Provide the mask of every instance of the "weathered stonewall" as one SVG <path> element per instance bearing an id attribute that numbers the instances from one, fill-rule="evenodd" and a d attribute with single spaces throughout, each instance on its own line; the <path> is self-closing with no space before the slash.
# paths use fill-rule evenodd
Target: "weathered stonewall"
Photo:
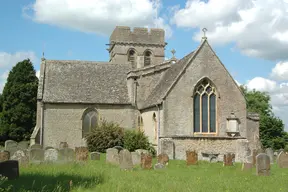
<path id="1" fill-rule="evenodd" d="M 87 161 L 89 157 L 89 151 L 87 147 L 75 147 L 76 160 L 79 161 Z"/>
<path id="2" fill-rule="evenodd" d="M 126 170 L 128 170 L 133 169 L 133 165 L 131 153 L 126 149 L 122 149 L 124 150 L 121 150 L 119 154 L 119 158 L 120 168 Z"/>
<path id="3" fill-rule="evenodd" d="M 245 161 L 242 165 L 242 171 L 247 171 L 252 169 L 253 168 L 253 164 L 251 163 L 245 163 Z"/>
<path id="4" fill-rule="evenodd" d="M 141 163 L 141 155 L 137 152 L 131 152 L 132 159 L 133 165 L 140 165 Z"/>
<path id="5" fill-rule="evenodd" d="M 35 149 L 30 149 L 29 154 L 29 161 L 32 163 L 40 163 L 44 161 L 44 155 L 45 151 L 43 149 L 33 148 Z"/>
<path id="6" fill-rule="evenodd" d="M 223 166 L 233 166 L 233 159 L 235 158 L 235 154 L 228 153 L 224 155 L 223 164 Z"/>
<path id="7" fill-rule="evenodd" d="M 119 165 L 119 154 L 117 149 L 115 148 L 110 148 L 106 150 L 106 162 L 109 163 Z"/>
<path id="8" fill-rule="evenodd" d="M 10 152 L 10 154 L 14 154 L 18 149 L 18 143 L 16 141 L 10 140 L 6 140 L 5 143 L 5 150 Z"/>
<path id="9" fill-rule="evenodd" d="M 7 161 L 10 159 L 10 152 L 5 150 L 1 150 L 0 153 L 0 162 Z"/>
<path id="10" fill-rule="evenodd" d="M 161 163 L 158 163 L 154 165 L 154 168 L 155 170 L 160 169 L 164 169 L 166 166 L 165 165 Z"/>
<path id="11" fill-rule="evenodd" d="M 44 161 L 47 162 L 56 162 L 58 159 L 58 150 L 53 148 L 48 148 L 50 149 L 45 150 L 44 155 Z"/>
<path id="12" fill-rule="evenodd" d="M 261 176 L 269 176 L 270 174 L 270 159 L 268 155 L 264 153 L 261 153 L 256 156 L 256 175 Z"/>
<path id="13" fill-rule="evenodd" d="M 0 162 L 0 175 L 1 175 L 8 178 L 8 180 L 10 180 L 17 179 L 19 176 L 19 164 L 17 160 L 7 160 L 9 161 Z"/>
<path id="14" fill-rule="evenodd" d="M 142 153 L 141 158 L 141 168 L 144 169 L 152 169 L 152 156 L 150 154 L 146 154 Z"/>
<path id="15" fill-rule="evenodd" d="M 277 159 L 277 163 L 280 168 L 288 168 L 288 153 L 287 153 L 283 151 L 281 151 L 278 156 Z"/>
<path id="16" fill-rule="evenodd" d="M 272 149 L 271 148 L 267 148 L 265 151 L 267 155 L 268 155 L 270 159 L 270 163 L 273 164 L 274 162 L 274 153 Z"/>
<path id="17" fill-rule="evenodd" d="M 58 155 L 58 159 L 63 162 L 71 162 L 75 160 L 75 153 L 73 149 L 69 148 L 62 148 L 61 150 L 60 148 Z"/>
<path id="18" fill-rule="evenodd" d="M 169 158 L 167 154 L 163 153 L 161 155 L 160 153 L 157 157 L 158 164 L 159 163 L 160 163 L 164 165 L 168 165 L 169 161 Z"/>
<path id="19" fill-rule="evenodd" d="M 198 155 L 196 151 L 186 151 L 186 165 L 196 165 L 198 162 Z"/>
<path id="20" fill-rule="evenodd" d="M 100 153 L 98 152 L 92 152 L 90 155 L 90 159 L 93 160 L 100 160 Z"/>
<path id="21" fill-rule="evenodd" d="M 24 164 L 28 164 L 29 162 L 29 158 L 28 154 L 25 151 L 21 150 L 17 150 L 10 158 L 10 160 L 16 160 L 20 163 L 19 164 L 23 165 Z"/>

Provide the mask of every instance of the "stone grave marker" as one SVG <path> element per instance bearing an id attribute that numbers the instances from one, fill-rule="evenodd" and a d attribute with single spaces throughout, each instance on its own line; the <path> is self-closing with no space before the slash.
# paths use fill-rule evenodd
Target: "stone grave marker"
<path id="1" fill-rule="evenodd" d="M 119 154 L 119 158 L 120 168 L 126 170 L 128 170 L 133 169 L 133 165 L 131 153 L 126 149 L 124 149 L 120 151 Z"/>
<path id="2" fill-rule="evenodd" d="M 34 144 L 30 146 L 30 149 L 42 149 L 42 145 L 38 144 Z"/>
<path id="3" fill-rule="evenodd" d="M 141 149 L 138 149 L 134 151 L 137 152 L 141 157 L 142 152 L 144 154 L 149 154 L 148 150 Z"/>
<path id="4" fill-rule="evenodd" d="M 283 151 L 281 151 L 278 156 L 277 159 L 277 163 L 280 168 L 288 168 L 288 153 L 287 153 Z"/>
<path id="5" fill-rule="evenodd" d="M 29 147 L 29 142 L 27 141 L 20 141 L 17 146 L 18 148 L 18 150 L 27 150 Z"/>
<path id="6" fill-rule="evenodd" d="M 228 153 L 224 155 L 223 164 L 225 166 L 233 166 L 233 159 L 235 158 L 235 154 L 229 153 Z"/>
<path id="7" fill-rule="evenodd" d="M 89 151 L 87 147 L 75 147 L 76 162 L 77 161 L 87 161 L 89 157 Z"/>
<path id="8" fill-rule="evenodd" d="M 10 154 L 14 154 L 18 149 L 18 143 L 16 141 L 10 140 L 6 140 L 5 143 L 5 150 L 10 152 Z"/>
<path id="9" fill-rule="evenodd" d="M 248 163 L 244 162 L 242 165 L 242 169 L 241 167 L 242 171 L 247 171 L 252 169 L 253 168 L 253 164 L 252 163 Z"/>
<path id="10" fill-rule="evenodd" d="M 166 167 L 165 164 L 161 163 L 156 163 L 154 166 L 154 168 L 155 170 L 160 169 L 164 169 Z"/>
<path id="11" fill-rule="evenodd" d="M 274 153 L 272 149 L 271 148 L 267 148 L 265 151 L 267 155 L 268 155 L 270 159 L 270 163 L 273 164 L 274 162 Z"/>
<path id="12" fill-rule="evenodd" d="M 44 155 L 45 151 L 42 149 L 36 148 L 32 148 L 34 149 L 30 149 L 29 154 L 29 161 L 32 163 L 39 163 L 39 164 L 43 162 L 44 160 Z"/>
<path id="13" fill-rule="evenodd" d="M 141 163 L 141 155 L 139 153 L 135 152 L 131 152 L 132 159 L 133 165 L 140 165 Z"/>
<path id="14" fill-rule="evenodd" d="M 53 149 L 54 149 L 54 147 L 48 146 L 44 148 L 46 149 L 44 150 Z"/>
<path id="15" fill-rule="evenodd" d="M 0 153 L 0 162 L 7 161 L 10 159 L 10 152 L 5 150 L 1 150 Z"/>
<path id="16" fill-rule="evenodd" d="M 9 161 L 0 162 L 0 175 L 1 175 L 8 178 L 8 180 L 13 180 L 18 178 L 19 176 L 19 164 L 17 160 L 7 160 Z"/>
<path id="17" fill-rule="evenodd" d="M 124 149 L 122 146 L 114 146 L 113 148 L 117 149 L 118 151 L 119 152 Z"/>
<path id="18" fill-rule="evenodd" d="M 164 153 L 168 155 L 169 159 L 174 159 L 175 157 L 175 145 L 173 141 L 174 140 L 168 139 L 164 139 L 160 141 L 161 143 L 161 153 Z"/>
<path id="19" fill-rule="evenodd" d="M 52 163 L 58 161 L 58 150 L 53 148 L 48 148 L 50 149 L 46 149 L 44 153 L 44 161 L 46 162 L 50 162 Z"/>
<path id="20" fill-rule="evenodd" d="M 17 150 L 10 158 L 12 160 L 16 160 L 20 163 L 18 164 L 24 165 L 22 164 L 27 164 L 29 163 L 29 159 L 28 155 L 25 151 L 21 150 Z"/>
<path id="21" fill-rule="evenodd" d="M 60 149 L 68 148 L 69 147 L 67 142 L 60 142 L 59 146 L 59 150 Z"/>
<path id="22" fill-rule="evenodd" d="M 261 153 L 256 156 L 256 175 L 261 176 L 269 176 L 270 174 L 270 159 L 268 155 L 264 153 Z"/>
<path id="23" fill-rule="evenodd" d="M 115 148 L 110 148 L 106 150 L 106 162 L 109 163 L 119 165 L 119 154 L 117 149 Z"/>
<path id="24" fill-rule="evenodd" d="M 186 165 L 196 165 L 198 162 L 198 155 L 196 151 L 186 151 Z"/>
<path id="25" fill-rule="evenodd" d="M 146 154 L 142 153 L 141 158 L 141 168 L 144 169 L 152 169 L 152 156 L 150 154 Z"/>
<path id="26" fill-rule="evenodd" d="M 247 156 L 245 160 L 246 163 L 251 163 L 253 166 L 253 156 L 251 155 L 249 156 Z"/>
<path id="27" fill-rule="evenodd" d="M 90 155 L 91 160 L 100 160 L 100 156 L 101 156 L 99 152 L 92 152 Z"/>
<path id="28" fill-rule="evenodd" d="M 254 167 L 256 165 L 256 161 L 257 151 L 258 150 L 254 149 L 252 151 L 252 158 L 253 156 L 252 163 Z"/>
<path id="29" fill-rule="evenodd" d="M 158 163 L 160 163 L 164 165 L 168 165 L 169 159 L 168 155 L 164 153 L 162 153 L 158 155 L 157 158 Z"/>
<path id="30" fill-rule="evenodd" d="M 62 162 L 71 162 L 75 160 L 75 153 L 73 149 L 69 148 L 63 148 L 59 150 L 58 156 L 58 160 Z"/>

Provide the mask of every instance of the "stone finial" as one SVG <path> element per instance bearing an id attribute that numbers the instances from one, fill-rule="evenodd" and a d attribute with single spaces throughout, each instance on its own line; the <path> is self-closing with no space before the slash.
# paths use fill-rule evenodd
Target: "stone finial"
<path id="1" fill-rule="evenodd" d="M 173 56 L 174 59 L 175 57 L 175 53 L 176 53 L 175 49 L 172 49 L 171 52 Z"/>
<path id="2" fill-rule="evenodd" d="M 203 28 L 202 31 L 203 31 L 203 35 L 202 39 L 207 39 L 206 35 L 207 29 L 208 28 Z"/>
<path id="3" fill-rule="evenodd" d="M 41 60 L 44 61 L 45 59 L 44 55 L 44 51 L 42 52 L 42 56 Z"/>
<path id="4" fill-rule="evenodd" d="M 173 49 L 171 50 L 172 56 L 173 57 L 169 60 L 173 63 L 175 63 L 177 60 L 176 56 L 175 58 L 175 53 L 176 53 L 175 49 Z"/>

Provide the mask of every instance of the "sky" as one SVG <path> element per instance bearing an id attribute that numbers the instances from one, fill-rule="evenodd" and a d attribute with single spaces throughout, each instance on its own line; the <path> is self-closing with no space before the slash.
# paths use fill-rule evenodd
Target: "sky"
<path id="1" fill-rule="evenodd" d="M 207 28 L 206 35 L 209 43 L 238 84 L 245 84 L 250 90 L 254 89 L 267 92 L 271 97 L 271 103 L 275 114 L 284 121 L 287 132 L 288 129 L 288 0 L 180 0 L 174 1 L 168 0 L 30 0 L 3 0 L 0 7 L 0 92 L 2 92 L 9 72 L 13 66 L 23 59 L 31 58 L 38 76 L 41 58 L 43 52 L 46 59 L 107 61 L 109 56 L 106 45 L 109 41 L 109 36 L 116 25 L 135 27 L 161 28 L 165 29 L 167 46 L 165 55 L 168 59 L 172 57 L 171 50 L 176 49 L 176 58 L 181 58 L 197 48 L 203 35 L 202 29 Z"/>

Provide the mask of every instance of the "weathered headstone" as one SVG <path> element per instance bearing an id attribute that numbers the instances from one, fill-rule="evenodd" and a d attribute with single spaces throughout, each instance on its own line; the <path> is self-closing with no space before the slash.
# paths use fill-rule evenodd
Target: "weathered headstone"
<path id="1" fill-rule="evenodd" d="M 277 159 L 277 163 L 280 168 L 288 168 L 288 153 L 287 153 L 283 151 L 281 151 L 278 156 Z"/>
<path id="2" fill-rule="evenodd" d="M 133 169 L 133 165 L 131 153 L 126 149 L 124 149 L 120 151 L 119 154 L 119 158 L 120 168 L 126 170 L 128 170 Z"/>
<path id="3" fill-rule="evenodd" d="M 142 152 L 144 154 L 149 154 L 148 150 L 141 149 L 138 149 L 134 151 L 137 152 L 141 157 Z"/>
<path id="4" fill-rule="evenodd" d="M 53 148 L 51 148 L 46 150 L 45 149 L 44 156 L 44 161 L 47 162 L 56 162 L 58 159 L 58 150 Z"/>
<path id="5" fill-rule="evenodd" d="M 175 145 L 173 141 L 174 140 L 168 139 L 161 139 L 161 153 L 164 153 L 168 155 L 169 159 L 174 159 L 175 157 Z"/>
<path id="6" fill-rule="evenodd" d="M 44 161 L 44 155 L 45 151 L 42 149 L 36 148 L 32 148 L 34 149 L 30 149 L 29 154 L 29 161 L 32 163 L 40 163 Z"/>
<path id="7" fill-rule="evenodd" d="M 253 159 L 252 163 L 254 167 L 256 164 L 256 162 L 257 150 L 255 149 L 252 150 L 252 155 L 253 158 L 252 161 Z"/>
<path id="8" fill-rule="evenodd" d="M 1 150 L 0 153 L 0 162 L 7 161 L 10 159 L 10 152 L 5 150 Z"/>
<path id="9" fill-rule="evenodd" d="M 160 163 L 164 165 L 168 165 L 169 159 L 168 155 L 163 153 L 161 155 L 160 153 L 157 157 L 158 164 L 159 163 Z"/>
<path id="10" fill-rule="evenodd" d="M 42 145 L 38 144 L 34 144 L 30 146 L 30 149 L 42 149 Z"/>
<path id="11" fill-rule="evenodd" d="M 19 164 L 17 160 L 7 160 L 9 161 L 0 162 L 0 175 L 1 175 L 8 178 L 8 180 L 10 180 L 17 179 L 19 176 Z"/>
<path id="12" fill-rule="evenodd" d="M 89 157 L 89 151 L 87 147 L 75 147 L 76 160 L 79 161 L 87 161 Z"/>
<path id="13" fill-rule="evenodd" d="M 196 165 L 198 162 L 198 155 L 196 151 L 186 151 L 186 165 Z"/>
<path id="14" fill-rule="evenodd" d="M 245 163 L 251 163 L 253 166 L 253 156 L 251 155 L 249 156 L 247 156 L 245 160 Z"/>
<path id="15" fill-rule="evenodd" d="M 132 159 L 133 165 L 140 165 L 141 163 L 141 155 L 139 153 L 135 152 L 131 152 Z"/>
<path id="16" fill-rule="evenodd" d="M 118 151 L 119 152 L 124 149 L 122 146 L 114 146 L 113 148 L 117 149 Z"/>
<path id="17" fill-rule="evenodd" d="M 44 148 L 46 149 L 44 150 L 53 149 L 54 149 L 54 147 L 48 146 Z"/>
<path id="18" fill-rule="evenodd" d="M 106 150 L 106 161 L 107 163 L 111 163 L 114 164 L 119 165 L 119 154 L 117 149 L 115 148 L 110 148 Z"/>
<path id="19" fill-rule="evenodd" d="M 101 156 L 99 152 L 92 152 L 90 155 L 91 160 L 100 160 L 100 156 Z"/>
<path id="20" fill-rule="evenodd" d="M 245 161 L 242 165 L 242 171 L 247 171 L 252 169 L 253 168 L 253 164 L 251 163 L 245 163 Z"/>
<path id="21" fill-rule="evenodd" d="M 60 142 L 59 146 L 59 150 L 60 149 L 68 148 L 69 147 L 67 142 Z"/>
<path id="22" fill-rule="evenodd" d="M 152 156 L 149 154 L 143 154 L 142 152 L 141 159 L 141 168 L 144 169 L 151 169 L 152 167 Z"/>
<path id="23" fill-rule="evenodd" d="M 27 150 L 29 147 L 29 142 L 27 141 L 20 141 L 17 146 L 18 148 L 18 150 Z"/>
<path id="24" fill-rule="evenodd" d="M 23 165 L 24 164 L 28 164 L 29 162 L 29 157 L 27 153 L 25 151 L 21 150 L 17 150 L 10 158 L 12 160 L 16 160 L 20 163 L 19 164 Z"/>
<path id="25" fill-rule="evenodd" d="M 58 157 L 59 161 L 66 162 L 71 162 L 75 160 L 75 153 L 73 149 L 69 148 L 63 148 L 59 150 Z"/>
<path id="26" fill-rule="evenodd" d="M 256 156 L 256 175 L 261 176 L 269 176 L 270 174 L 270 159 L 268 155 L 264 153 L 261 153 Z"/>
<path id="27" fill-rule="evenodd" d="M 268 148 L 265 150 L 267 155 L 268 155 L 270 159 L 270 163 L 273 164 L 274 162 L 274 154 L 273 149 L 269 148 Z"/>
<path id="28" fill-rule="evenodd" d="M 165 165 L 161 163 L 158 163 L 154 165 L 154 169 L 156 170 L 157 169 L 164 169 L 165 167 Z"/>
<path id="29" fill-rule="evenodd" d="M 228 153 L 224 155 L 223 164 L 225 166 L 233 166 L 233 159 L 235 158 L 235 154 L 229 153 Z"/>
<path id="30" fill-rule="evenodd" d="M 5 143 L 5 150 L 10 152 L 10 154 L 14 154 L 14 151 L 15 153 L 18 149 L 18 143 L 16 141 L 10 140 L 6 140 Z"/>

